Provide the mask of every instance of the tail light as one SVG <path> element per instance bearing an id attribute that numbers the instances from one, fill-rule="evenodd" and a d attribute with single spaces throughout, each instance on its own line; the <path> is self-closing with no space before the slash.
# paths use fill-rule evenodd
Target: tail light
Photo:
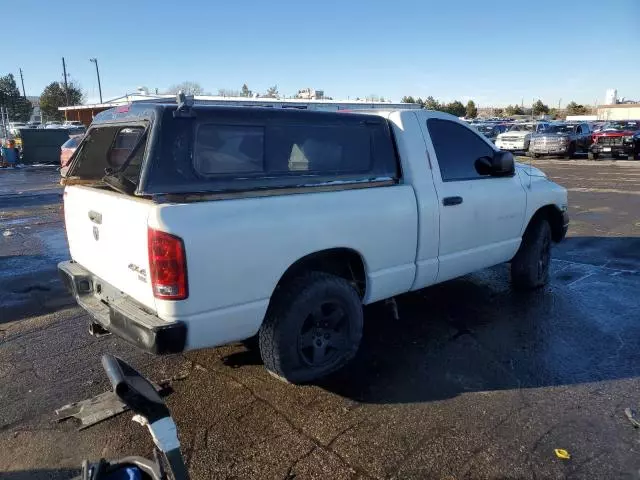
<path id="1" fill-rule="evenodd" d="M 166 300 L 185 300 L 188 296 L 188 291 L 186 257 L 182 239 L 167 233 L 148 228 L 148 249 L 151 284 L 155 298 Z"/>

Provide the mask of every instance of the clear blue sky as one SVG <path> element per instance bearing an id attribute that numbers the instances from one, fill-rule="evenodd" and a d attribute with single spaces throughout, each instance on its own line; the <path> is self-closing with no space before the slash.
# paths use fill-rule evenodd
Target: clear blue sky
<path id="1" fill-rule="evenodd" d="M 573 100 L 583 103 L 603 102 L 606 88 L 617 88 L 620 96 L 640 100 L 640 0 L 448 0 L 428 1 L 388 0 L 244 1 L 184 0 L 169 3 L 138 0 L 80 1 L 18 0 L 12 19 L 0 27 L 5 48 L 0 74 L 24 72 L 27 95 L 39 95 L 49 82 L 62 79 L 61 59 L 64 55 L 71 78 L 80 83 L 89 101 L 97 100 L 98 94 L 94 65 L 87 60 L 96 56 L 99 61 L 104 99 L 119 96 L 142 85 L 162 90 L 185 79 L 198 82 L 213 94 L 220 88 L 239 89 L 245 81 L 253 91 L 262 91 L 276 83 L 281 94 L 292 95 L 301 87 L 314 87 L 337 99 L 375 94 L 398 101 L 403 95 L 431 96 L 444 101 L 473 99 L 480 105 L 503 105 L 540 98 L 550 105 Z"/>

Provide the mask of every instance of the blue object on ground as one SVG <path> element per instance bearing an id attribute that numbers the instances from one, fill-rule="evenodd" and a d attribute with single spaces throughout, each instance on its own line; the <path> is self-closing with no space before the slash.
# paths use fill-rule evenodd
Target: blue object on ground
<path id="1" fill-rule="evenodd" d="M 105 480 L 142 480 L 142 474 L 139 468 L 135 466 L 130 466 L 118 470 L 115 472 L 108 474 L 105 478 Z"/>
<path id="2" fill-rule="evenodd" d="M 4 147 L 2 147 L 2 154 L 3 158 L 6 163 L 13 164 L 17 163 L 18 158 L 16 152 L 14 148 Z"/>

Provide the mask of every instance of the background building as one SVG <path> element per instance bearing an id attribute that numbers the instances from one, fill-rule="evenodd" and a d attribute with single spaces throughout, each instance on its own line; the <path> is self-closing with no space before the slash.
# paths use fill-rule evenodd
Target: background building
<path id="1" fill-rule="evenodd" d="M 318 90 L 310 88 L 304 88 L 306 89 L 299 90 L 297 94 L 296 93 L 296 98 L 301 99 L 307 99 L 311 100 L 311 99 L 315 100 L 324 99 L 324 90 Z"/>
<path id="2" fill-rule="evenodd" d="M 613 105 L 618 103 L 617 98 L 617 90 L 615 89 L 608 89 L 607 91 L 606 89 L 604 104 L 607 105 Z"/>
<path id="3" fill-rule="evenodd" d="M 42 122 L 42 118 L 40 106 L 39 101 L 40 103 L 40 97 L 36 96 L 26 96 L 33 106 L 33 110 L 31 116 L 29 120 L 31 122 Z"/>
<path id="4" fill-rule="evenodd" d="M 597 114 L 598 120 L 640 120 L 640 103 L 627 103 L 629 104 L 620 103 L 618 104 L 599 105 L 597 108 Z"/>

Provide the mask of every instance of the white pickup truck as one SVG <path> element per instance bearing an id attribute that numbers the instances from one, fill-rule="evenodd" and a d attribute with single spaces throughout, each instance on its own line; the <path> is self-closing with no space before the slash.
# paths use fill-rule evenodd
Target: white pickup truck
<path id="1" fill-rule="evenodd" d="M 563 240 L 567 229 L 567 192 L 534 167 L 515 165 L 511 153 L 500 151 L 476 131 L 449 114 L 424 110 L 331 113 L 259 108 L 137 104 L 98 114 L 63 175 L 66 230 L 72 259 L 58 265 L 63 278 L 80 305 L 90 313 L 94 330 L 108 330 L 147 350 L 159 354 L 211 347 L 257 336 L 264 364 L 272 374 L 291 382 L 309 382 L 340 368 L 356 354 L 363 328 L 363 306 L 508 261 L 514 286 L 527 289 L 540 287 L 548 281 L 551 244 Z"/>
<path id="2" fill-rule="evenodd" d="M 541 133 L 546 131 L 550 125 L 548 122 L 528 122 L 526 123 L 516 123 L 510 126 L 506 132 L 501 133 L 496 137 L 495 144 L 500 149 L 514 152 L 518 151 L 525 152 L 529 150 L 532 134 Z"/>

